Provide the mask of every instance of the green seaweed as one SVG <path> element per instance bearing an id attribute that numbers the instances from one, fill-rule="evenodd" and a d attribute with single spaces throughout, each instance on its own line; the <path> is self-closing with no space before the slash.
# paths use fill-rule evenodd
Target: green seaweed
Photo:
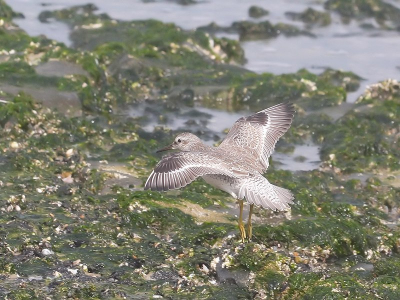
<path id="1" fill-rule="evenodd" d="M 264 74 L 258 75 L 250 74 L 239 79 L 233 83 L 234 89 L 234 104 L 238 109 L 243 105 L 249 105 L 252 110 L 260 110 L 272 104 L 276 104 L 282 102 L 294 102 L 300 106 L 308 110 L 313 110 L 324 107 L 338 105 L 342 103 L 346 100 L 346 92 L 342 87 L 334 86 L 322 75 L 318 76 L 305 70 L 301 70 L 294 74 L 287 74 L 275 76 L 271 74 Z"/>
<path id="2" fill-rule="evenodd" d="M 21 93 L 14 97 L 13 101 L 6 105 L 0 105 L 0 124 L 3 128 L 7 122 L 16 122 L 21 128 L 26 130 L 31 123 L 31 119 L 35 117 L 33 112 L 34 108 L 34 104 L 33 99 L 28 95 L 23 94 L 25 93 Z"/>
<path id="3" fill-rule="evenodd" d="M 360 101 L 359 108 L 353 110 L 348 113 L 337 121 L 325 135 L 321 150 L 321 155 L 323 159 L 327 160 L 334 155 L 333 163 L 344 172 L 359 172 L 366 169 L 378 168 L 399 169 L 399 154 L 395 134 L 391 129 L 398 126 L 399 114 L 399 98 L 393 93 L 394 98 L 383 100 L 370 98 Z M 363 103 L 368 103 L 373 106 L 361 108 Z"/>

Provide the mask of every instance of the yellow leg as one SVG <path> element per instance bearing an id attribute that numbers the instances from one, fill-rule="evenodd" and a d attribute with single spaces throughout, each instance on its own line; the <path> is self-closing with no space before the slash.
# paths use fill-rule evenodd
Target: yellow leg
<path id="1" fill-rule="evenodd" d="M 254 205 L 255 204 L 250 204 L 250 207 L 248 220 L 247 224 L 248 234 L 248 240 L 250 241 L 252 237 L 252 228 L 251 219 L 253 211 Z"/>
<path id="2" fill-rule="evenodd" d="M 243 200 L 238 200 L 239 202 L 240 213 L 239 214 L 239 219 L 238 223 L 241 236 L 242 242 L 244 242 L 246 237 L 246 233 L 244 228 L 243 219 Z"/>

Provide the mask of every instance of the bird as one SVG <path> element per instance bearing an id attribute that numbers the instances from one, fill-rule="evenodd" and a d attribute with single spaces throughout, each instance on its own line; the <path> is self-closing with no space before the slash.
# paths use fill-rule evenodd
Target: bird
<path id="1" fill-rule="evenodd" d="M 217 147 L 204 144 L 200 138 L 190 132 L 184 132 L 177 135 L 171 144 L 157 151 L 162 152 L 169 150 L 180 150 L 180 151 L 163 156 L 149 176 L 144 186 L 144 190 L 163 191 L 182 188 L 199 177 L 203 178 L 205 182 L 228 193 L 239 202 L 239 216 L 238 225 L 242 242 L 252 239 L 252 226 L 251 219 L 253 212 L 254 206 L 270 209 L 274 211 L 286 211 L 293 203 L 294 197 L 290 190 L 271 184 L 263 175 L 269 167 L 269 158 L 273 152 L 277 142 L 288 130 L 292 122 L 295 111 L 292 103 L 280 103 L 246 117 L 242 117 L 235 122 L 223 141 Z M 246 233 L 243 221 L 243 213 L 244 199 L 250 204 Z"/>

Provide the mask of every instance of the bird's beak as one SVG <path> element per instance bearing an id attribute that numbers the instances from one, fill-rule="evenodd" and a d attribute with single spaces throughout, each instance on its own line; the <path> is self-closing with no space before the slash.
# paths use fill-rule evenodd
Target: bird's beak
<path id="1" fill-rule="evenodd" d="M 173 143 L 169 145 L 161 149 L 160 149 L 157 151 L 155 152 L 157 153 L 165 151 L 174 149 L 174 145 Z"/>

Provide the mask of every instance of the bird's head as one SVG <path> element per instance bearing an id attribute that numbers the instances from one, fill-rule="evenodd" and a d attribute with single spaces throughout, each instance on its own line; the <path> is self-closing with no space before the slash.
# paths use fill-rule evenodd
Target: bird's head
<path id="1" fill-rule="evenodd" d="M 171 144 L 157 151 L 157 153 L 169 150 L 178 149 L 176 150 L 187 151 L 194 151 L 196 150 L 203 145 L 202 141 L 195 135 L 187 132 L 185 132 L 176 136 L 174 142 Z"/>

